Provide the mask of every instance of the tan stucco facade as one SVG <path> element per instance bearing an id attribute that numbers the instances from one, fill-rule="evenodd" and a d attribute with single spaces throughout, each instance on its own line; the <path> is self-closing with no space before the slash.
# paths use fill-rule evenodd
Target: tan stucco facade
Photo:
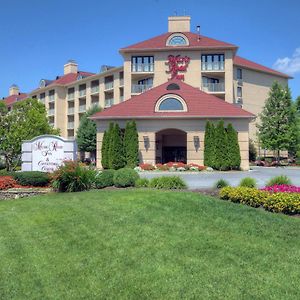
<path id="1" fill-rule="evenodd" d="M 147 119 L 143 120 L 136 120 L 139 139 L 139 154 L 141 162 L 146 163 L 155 164 L 157 161 L 157 157 L 159 152 L 158 135 L 162 130 L 179 129 L 186 133 L 187 163 L 196 163 L 203 166 L 203 159 L 205 127 L 207 120 L 201 119 Z M 226 126 L 231 123 L 237 131 L 241 155 L 241 167 L 244 171 L 249 169 L 249 158 L 248 154 L 249 140 L 249 136 L 248 132 L 249 128 L 249 119 L 228 119 L 223 121 Z M 97 127 L 98 131 L 97 138 L 97 167 L 101 169 L 101 150 L 104 131 L 107 130 L 110 121 L 106 120 L 97 120 Z M 125 128 L 126 120 L 114 120 L 121 128 Z M 211 121 L 218 122 L 218 119 L 210 119 Z M 177 142 L 172 145 L 181 146 Z M 194 140 L 199 140 L 199 146 Z"/>

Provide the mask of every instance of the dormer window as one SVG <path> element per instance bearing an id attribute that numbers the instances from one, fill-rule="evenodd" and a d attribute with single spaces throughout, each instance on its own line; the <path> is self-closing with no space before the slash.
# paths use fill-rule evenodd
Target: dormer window
<path id="1" fill-rule="evenodd" d="M 188 40 L 186 36 L 180 33 L 178 33 L 171 35 L 168 39 L 166 44 L 168 45 L 166 46 L 185 46 L 189 45 L 189 44 Z"/>
<path id="2" fill-rule="evenodd" d="M 185 102 L 182 98 L 177 95 L 173 94 L 169 94 L 164 96 L 157 101 L 155 109 L 156 112 L 186 112 L 187 110 L 187 106 Z"/>
<path id="3" fill-rule="evenodd" d="M 46 82 L 43 78 L 41 81 L 40 79 L 40 86 L 39 84 L 40 88 L 42 88 L 46 87 Z"/>
<path id="4" fill-rule="evenodd" d="M 77 80 L 79 80 L 83 79 L 83 77 L 80 73 L 77 77 Z"/>

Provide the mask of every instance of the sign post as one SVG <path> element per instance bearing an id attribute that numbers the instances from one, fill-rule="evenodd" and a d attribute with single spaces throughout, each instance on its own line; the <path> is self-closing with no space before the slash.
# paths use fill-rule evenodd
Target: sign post
<path id="1" fill-rule="evenodd" d="M 76 160 L 77 156 L 77 148 L 75 140 L 67 140 L 62 138 L 58 136 L 50 135 L 42 135 L 28 141 L 24 141 L 22 144 L 22 171 L 33 171 L 52 172 L 56 170 L 65 160 Z"/>

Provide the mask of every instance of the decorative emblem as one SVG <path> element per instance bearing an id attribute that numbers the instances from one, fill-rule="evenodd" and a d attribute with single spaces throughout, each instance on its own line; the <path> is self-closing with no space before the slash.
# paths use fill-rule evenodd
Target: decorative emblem
<path id="1" fill-rule="evenodd" d="M 186 72 L 188 65 L 190 61 L 190 57 L 185 56 L 183 57 L 179 55 L 175 56 L 171 55 L 168 56 L 168 60 L 166 63 L 167 66 L 168 64 L 169 70 L 165 71 L 169 74 L 171 74 L 171 76 L 170 80 L 173 79 L 184 80 L 184 74 L 177 74 L 180 72 Z"/>

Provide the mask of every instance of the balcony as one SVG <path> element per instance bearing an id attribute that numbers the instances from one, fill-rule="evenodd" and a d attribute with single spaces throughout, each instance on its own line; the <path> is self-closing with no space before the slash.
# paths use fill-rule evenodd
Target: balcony
<path id="1" fill-rule="evenodd" d="M 105 85 L 105 91 L 110 90 L 114 88 L 114 82 L 112 81 L 110 82 L 106 82 Z"/>
<path id="2" fill-rule="evenodd" d="M 107 98 L 109 99 L 105 99 L 105 106 L 106 108 L 112 106 L 114 102 L 114 99 L 112 98 Z"/>
<path id="3" fill-rule="evenodd" d="M 48 112 L 48 116 L 54 116 L 55 112 L 55 109 L 53 108 L 51 109 L 49 109 Z"/>
<path id="4" fill-rule="evenodd" d="M 81 98 L 86 96 L 86 89 L 82 89 L 84 90 L 79 90 L 79 97 Z"/>
<path id="5" fill-rule="evenodd" d="M 73 101 L 75 97 L 75 93 L 68 93 L 68 98 L 67 96 L 68 100 L 69 101 Z"/>
<path id="6" fill-rule="evenodd" d="M 67 129 L 74 129 L 74 121 L 72 122 L 68 122 L 67 125 Z"/>
<path id="7" fill-rule="evenodd" d="M 220 83 L 202 83 L 202 89 L 204 92 L 217 93 L 225 93 L 225 86 L 224 82 Z"/>
<path id="8" fill-rule="evenodd" d="M 147 64 L 141 63 L 134 63 L 136 64 L 132 64 L 131 69 L 132 72 L 135 73 L 141 72 L 144 73 L 153 73 L 154 71 L 154 63 L 145 63 Z"/>
<path id="9" fill-rule="evenodd" d="M 95 94 L 99 93 L 99 86 L 95 86 L 91 87 L 91 94 Z"/>
<path id="10" fill-rule="evenodd" d="M 120 102 L 123 102 L 124 100 L 124 96 L 122 94 L 120 97 Z"/>
<path id="11" fill-rule="evenodd" d="M 86 112 L 86 105 L 84 104 L 85 105 L 80 105 L 79 108 L 79 112 L 81 113 Z"/>
<path id="12" fill-rule="evenodd" d="M 49 103 L 56 101 L 55 100 L 55 96 L 53 95 L 49 95 Z"/>
<path id="13" fill-rule="evenodd" d="M 73 115 L 74 113 L 74 107 L 69 107 L 68 109 L 68 113 L 69 115 Z"/>
<path id="14" fill-rule="evenodd" d="M 202 62 L 202 71 L 209 72 L 220 71 L 224 71 L 224 61 L 217 61 L 215 62 Z"/>
<path id="15" fill-rule="evenodd" d="M 131 93 L 134 94 L 139 94 L 144 92 L 152 88 L 153 86 L 153 84 L 132 84 Z"/>
<path id="16" fill-rule="evenodd" d="M 124 79 L 122 77 L 120 80 L 120 87 L 124 86 Z"/>

